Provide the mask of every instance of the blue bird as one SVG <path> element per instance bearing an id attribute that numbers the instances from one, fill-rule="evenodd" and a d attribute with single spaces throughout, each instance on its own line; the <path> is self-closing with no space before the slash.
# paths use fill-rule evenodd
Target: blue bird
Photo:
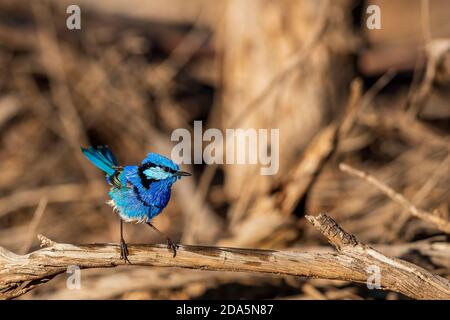
<path id="1" fill-rule="evenodd" d="M 164 156 L 154 153 L 149 153 L 140 165 L 128 166 L 119 166 L 115 156 L 107 146 L 81 148 L 82 152 L 93 164 L 106 173 L 106 180 L 110 186 L 109 195 L 111 199 L 108 203 L 113 207 L 113 211 L 116 211 L 120 217 L 120 238 L 121 258 L 128 262 L 128 252 L 127 245 L 123 236 L 123 222 L 145 223 L 162 235 L 167 239 L 168 246 L 173 252 L 173 256 L 176 256 L 177 245 L 167 236 L 156 228 L 151 222 L 152 218 L 161 213 L 168 203 L 170 199 L 172 185 L 179 179 L 184 176 L 189 176 L 192 174 L 186 172 L 180 171 L 179 166 Z"/>

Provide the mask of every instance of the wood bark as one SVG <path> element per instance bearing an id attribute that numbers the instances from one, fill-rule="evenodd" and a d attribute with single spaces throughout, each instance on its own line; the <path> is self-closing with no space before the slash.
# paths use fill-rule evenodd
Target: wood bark
<path id="1" fill-rule="evenodd" d="M 162 245 L 129 245 L 131 265 L 190 268 L 206 270 L 265 273 L 300 276 L 351 281 L 359 283 L 366 283 L 370 274 L 369 268 L 375 266 L 381 271 L 379 288 L 398 292 L 415 299 L 450 299 L 450 282 L 444 278 L 434 275 L 422 268 L 399 259 L 388 257 L 366 245 L 359 243 L 353 235 L 347 233 L 329 217 L 324 214 L 316 217 L 307 216 L 308 220 L 322 233 L 337 250 L 337 252 L 302 252 L 199 246 L 180 246 L 176 258 L 172 257 L 172 252 Z M 75 265 L 81 268 L 107 268 L 126 264 L 119 258 L 120 250 L 118 245 L 108 244 L 75 245 L 69 244 L 58 244 L 45 238 L 41 240 L 47 247 L 25 255 L 17 255 L 0 247 L 0 298 L 9 299 L 19 296 L 48 281 L 58 274 L 66 272 L 68 266 Z"/>

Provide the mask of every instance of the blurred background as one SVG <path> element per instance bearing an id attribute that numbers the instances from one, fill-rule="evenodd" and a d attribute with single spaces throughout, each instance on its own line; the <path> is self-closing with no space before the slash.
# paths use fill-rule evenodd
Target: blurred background
<path id="1" fill-rule="evenodd" d="M 118 217 L 106 203 L 108 187 L 102 174 L 81 155 L 80 146 L 107 144 L 115 152 L 121 164 L 138 164 L 149 151 L 171 156 L 171 132 L 179 127 L 192 131 L 193 120 L 203 120 L 203 128 L 231 128 L 280 129 L 280 171 L 274 176 L 260 176 L 258 165 L 194 165 L 183 167 L 195 175 L 176 184 L 168 207 L 153 223 L 179 243 L 301 250 L 330 250 L 324 238 L 305 221 L 304 214 L 327 213 L 362 242 L 368 243 L 389 254 L 415 263 L 435 273 L 450 279 L 450 254 L 447 235 L 427 223 L 414 217 L 364 181 L 340 172 L 337 164 L 344 162 L 370 173 L 405 196 L 416 206 L 448 218 L 450 199 L 450 89 L 450 0 L 339 1 L 291 0 L 275 1 L 203 0 L 77 0 L 0 0 L 0 246 L 22 255 L 39 248 L 37 233 L 62 243 L 119 242 Z M 399 294 L 374 290 L 349 282 L 278 276 L 140 267 L 82 271 L 81 290 L 67 290 L 65 273 L 25 295 L 20 299 L 275 299 L 405 299 Z M 129 243 L 160 243 L 164 240 L 145 226 L 126 224 L 125 237 Z M 81 30 L 70 30 L 66 27 L 67 5 L 76 4 L 81 8 Z M 381 10 L 381 30 L 367 29 L 367 7 L 375 3 Z"/>

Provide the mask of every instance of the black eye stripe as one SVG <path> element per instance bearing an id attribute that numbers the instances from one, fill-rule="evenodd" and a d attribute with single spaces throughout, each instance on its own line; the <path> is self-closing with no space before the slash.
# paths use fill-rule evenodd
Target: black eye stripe
<path id="1" fill-rule="evenodd" d="M 154 163 L 150 162 L 147 162 L 139 167 L 140 170 L 142 170 L 142 172 L 150 168 L 159 167 L 165 171 L 166 172 L 173 174 L 177 172 L 177 171 L 170 168 L 162 165 L 158 165 Z"/>
<path id="2" fill-rule="evenodd" d="M 149 189 L 151 183 L 155 181 L 156 180 L 150 179 L 144 174 L 144 172 L 145 170 L 155 166 L 147 166 L 147 164 L 144 165 L 139 167 L 138 170 L 138 174 L 142 185 L 145 189 Z"/>
<path id="3" fill-rule="evenodd" d="M 174 174 L 176 171 L 170 168 L 166 167 L 162 166 L 164 167 L 160 167 L 166 172 L 170 172 L 168 173 Z"/>
<path id="4" fill-rule="evenodd" d="M 138 167 L 138 174 L 142 185 L 145 189 L 149 189 L 151 183 L 155 182 L 157 180 L 150 179 L 145 175 L 144 171 L 148 169 L 156 167 L 160 167 L 162 169 L 166 172 L 173 174 L 177 172 L 177 171 L 165 166 L 159 165 L 156 164 L 151 162 L 148 162 Z"/>
<path id="5" fill-rule="evenodd" d="M 141 171 L 144 171 L 150 168 L 156 167 L 159 166 L 151 162 L 146 162 L 146 163 L 140 166 L 139 168 L 143 170 Z"/>

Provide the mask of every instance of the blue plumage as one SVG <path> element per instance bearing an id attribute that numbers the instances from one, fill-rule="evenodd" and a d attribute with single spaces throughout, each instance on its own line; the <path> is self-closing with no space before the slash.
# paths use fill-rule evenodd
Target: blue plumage
<path id="1" fill-rule="evenodd" d="M 152 218 L 159 214 L 166 206 L 170 199 L 172 185 L 183 176 L 191 175 L 185 172 L 179 170 L 179 166 L 164 156 L 154 153 L 149 153 L 139 166 L 119 166 L 114 155 L 107 146 L 97 147 L 81 148 L 83 153 L 93 164 L 106 173 L 106 180 L 111 186 L 109 193 L 111 199 L 108 203 L 117 211 L 122 221 L 149 224 L 152 228 L 156 229 L 150 222 Z M 127 256 L 126 247 L 122 236 L 121 241 L 125 247 L 121 255 Z M 168 241 L 174 246 L 168 237 Z"/>
<path id="2" fill-rule="evenodd" d="M 143 167 L 133 166 L 125 166 L 119 175 L 120 187 L 111 187 L 109 194 L 111 198 L 110 204 L 116 209 L 123 220 L 129 222 L 147 222 L 160 213 L 165 207 L 170 199 L 172 185 L 178 178 L 171 174 L 163 175 L 153 175 L 148 172 L 152 169 L 142 170 Z M 160 179 L 155 179 L 156 176 Z"/>
<path id="3" fill-rule="evenodd" d="M 113 175 L 115 171 L 115 167 L 117 166 L 117 162 L 115 157 L 112 153 L 108 147 L 101 146 L 96 148 L 90 147 L 87 149 L 81 148 L 85 156 L 95 165 L 102 170 L 108 175 Z"/>

